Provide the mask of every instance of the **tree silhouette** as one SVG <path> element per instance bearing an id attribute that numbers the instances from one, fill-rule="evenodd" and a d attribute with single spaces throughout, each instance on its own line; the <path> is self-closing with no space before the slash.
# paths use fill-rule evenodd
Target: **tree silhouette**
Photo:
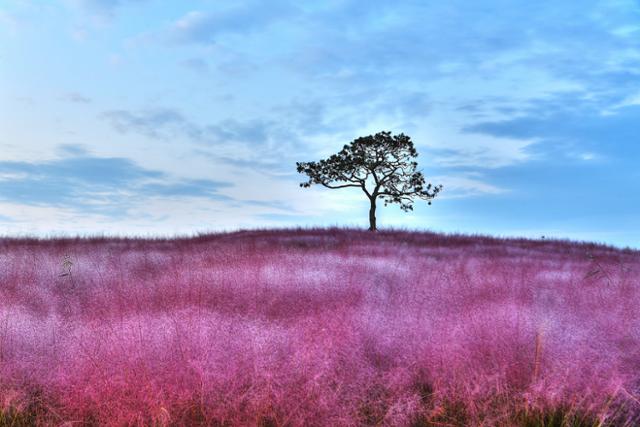
<path id="1" fill-rule="evenodd" d="M 418 154 L 410 137 L 403 134 L 393 135 L 389 132 L 383 131 L 373 135 L 357 138 L 347 145 L 338 153 L 317 162 L 296 162 L 297 171 L 308 176 L 308 181 L 301 183 L 301 187 L 307 188 L 315 183 L 331 189 L 337 189 L 353 187 L 362 189 L 370 201 L 369 220 L 369 230 L 376 231 L 376 199 L 384 199 L 385 206 L 389 204 L 399 204 L 403 211 L 413 210 L 413 203 L 415 198 L 426 200 L 429 205 L 442 189 L 441 185 L 425 184 L 425 179 L 422 173 L 416 170 L 417 166 L 415 159 Z"/>

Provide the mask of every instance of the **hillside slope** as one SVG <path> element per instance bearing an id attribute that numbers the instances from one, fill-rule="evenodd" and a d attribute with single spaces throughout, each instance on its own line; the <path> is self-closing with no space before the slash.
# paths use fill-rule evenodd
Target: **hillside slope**
<path id="1" fill-rule="evenodd" d="M 250 231 L 171 240 L 117 239 L 0 239 L 0 422 L 53 424 L 72 420 L 103 425 L 147 424 L 166 425 L 541 425 L 564 419 L 580 425 L 639 425 L 640 415 L 640 252 L 572 242 L 512 240 L 405 232 L 378 232 L 333 229 Z"/>

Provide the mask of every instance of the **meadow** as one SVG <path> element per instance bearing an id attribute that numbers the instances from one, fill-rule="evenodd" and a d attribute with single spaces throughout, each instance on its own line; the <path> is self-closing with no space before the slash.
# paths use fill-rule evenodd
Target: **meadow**
<path id="1" fill-rule="evenodd" d="M 345 229 L 301 229 L 244 231 L 175 239 L 76 238 L 58 239 L 0 239 L 0 425 L 69 425 L 356 426 L 638 426 L 640 420 L 640 252 L 586 243 L 544 240 L 507 239 L 401 231 L 371 232 Z"/>

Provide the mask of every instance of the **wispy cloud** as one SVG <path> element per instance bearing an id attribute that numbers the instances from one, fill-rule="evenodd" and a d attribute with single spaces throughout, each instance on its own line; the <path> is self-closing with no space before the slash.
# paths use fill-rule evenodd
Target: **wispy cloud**
<path id="1" fill-rule="evenodd" d="M 168 30 L 167 35 L 170 41 L 178 43 L 211 44 L 217 42 L 219 37 L 230 34 L 237 34 L 241 35 L 264 29 L 275 22 L 289 18 L 297 11 L 293 2 L 287 2 L 279 0 L 265 2 L 256 1 L 248 2 L 238 2 L 233 6 L 210 11 L 203 11 L 197 10 L 189 12 L 174 22 Z"/>
<path id="2" fill-rule="evenodd" d="M 104 18 L 112 18 L 117 9 L 127 4 L 134 4 L 143 2 L 147 0 L 70 0 L 73 5 L 80 8 L 85 11 Z"/>
<path id="3" fill-rule="evenodd" d="M 177 137 L 184 138 L 199 143 L 234 142 L 248 142 L 258 145 L 266 141 L 275 124 L 259 120 L 252 120 L 242 121 L 227 119 L 211 125 L 200 125 L 189 119 L 176 109 L 166 108 L 156 108 L 138 111 L 118 110 L 105 111 L 102 115 L 119 133 L 137 133 L 152 139 L 167 140 Z"/>
<path id="4" fill-rule="evenodd" d="M 508 192 L 510 190 L 485 182 L 482 175 L 470 173 L 459 173 L 455 175 L 435 176 L 429 177 L 430 182 L 444 185 L 447 190 L 440 195 L 440 199 L 463 198 L 476 197 L 490 195 L 500 195 Z"/>
<path id="5" fill-rule="evenodd" d="M 78 92 L 69 92 L 62 95 L 61 99 L 68 102 L 79 104 L 90 104 L 92 101 L 92 99 Z"/>
<path id="6" fill-rule="evenodd" d="M 168 140 L 178 135 L 185 135 L 192 139 L 197 140 L 204 139 L 203 130 L 199 127 L 185 118 L 179 111 L 167 108 L 155 108 L 136 112 L 125 110 L 113 110 L 102 112 L 101 117 L 108 121 L 114 129 L 121 133 L 138 133 L 152 139 Z"/>
<path id="7" fill-rule="evenodd" d="M 160 171 L 145 169 L 128 159 L 115 157 L 92 157 L 80 147 L 66 146 L 62 151 L 64 158 L 43 162 L 20 162 L 4 161 L 0 162 L 0 200 L 21 204 L 54 206 L 119 216 L 126 214 L 127 206 L 133 198 L 174 197 L 197 197 L 220 200 L 232 200 L 217 192 L 222 188 L 229 187 L 231 183 L 204 179 L 190 180 L 178 179 Z"/>
<path id="8" fill-rule="evenodd" d="M 300 148 L 298 136 L 283 125 L 269 119 L 254 119 L 248 118 L 243 120 L 225 119 L 206 125 L 200 124 L 188 118 L 176 109 L 166 108 L 157 108 L 138 111 L 118 110 L 106 111 L 100 115 L 118 132 L 137 134 L 162 143 L 178 139 L 193 143 L 196 151 L 223 161 L 250 162 L 261 163 L 265 165 L 288 158 L 292 155 L 292 148 Z"/>
<path id="9" fill-rule="evenodd" d="M 506 138 L 538 141 L 530 148 L 540 155 L 551 156 L 558 158 L 593 160 L 599 156 L 594 153 L 601 153 L 610 158 L 625 162 L 634 157 L 640 155 L 640 148 L 636 142 L 638 134 L 637 130 L 640 119 L 640 107 L 635 105 L 619 108 L 614 113 L 604 114 L 596 109 L 571 102 L 571 98 L 566 98 L 561 108 L 549 108 L 549 103 L 542 103 L 527 114 L 510 119 L 477 123 L 467 127 L 464 131 L 489 135 L 500 138 Z"/>
<path id="10" fill-rule="evenodd" d="M 208 62 L 202 58 L 191 58 L 181 61 L 180 64 L 190 70 L 200 74 L 205 74 L 209 72 L 210 68 Z"/>

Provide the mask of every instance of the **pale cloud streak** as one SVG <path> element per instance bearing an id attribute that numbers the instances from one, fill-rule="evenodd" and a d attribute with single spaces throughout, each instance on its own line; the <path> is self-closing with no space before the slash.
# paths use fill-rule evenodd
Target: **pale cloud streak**
<path id="1" fill-rule="evenodd" d="M 166 34 L 169 41 L 177 43 L 212 44 L 217 43 L 219 38 L 229 34 L 244 35 L 261 31 L 281 20 L 289 19 L 298 12 L 294 2 L 287 2 L 279 0 L 269 1 L 270 2 L 253 1 L 238 2 L 233 5 L 210 11 L 193 10 L 176 20 L 170 27 Z"/>

